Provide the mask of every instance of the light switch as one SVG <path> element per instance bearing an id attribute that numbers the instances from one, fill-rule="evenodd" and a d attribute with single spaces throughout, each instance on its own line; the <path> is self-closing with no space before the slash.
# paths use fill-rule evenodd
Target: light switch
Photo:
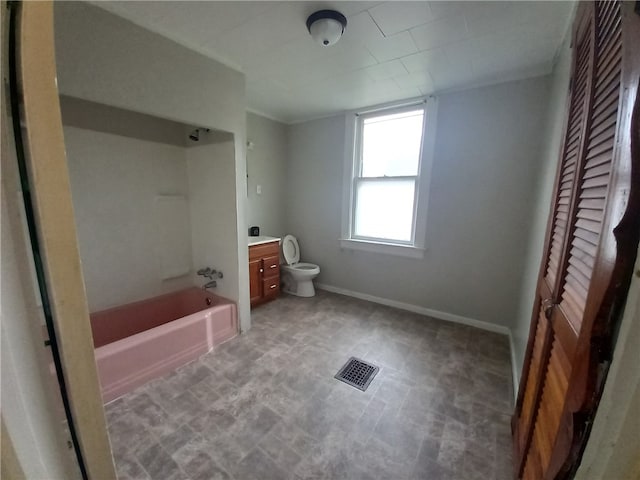
<path id="1" fill-rule="evenodd" d="M 262 193 L 262 189 L 261 185 L 257 185 L 256 187 L 256 191 L 257 195 L 261 195 Z"/>

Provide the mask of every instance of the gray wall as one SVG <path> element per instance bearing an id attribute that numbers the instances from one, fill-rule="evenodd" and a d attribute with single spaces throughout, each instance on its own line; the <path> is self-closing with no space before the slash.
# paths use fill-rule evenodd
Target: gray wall
<path id="1" fill-rule="evenodd" d="M 343 115 L 294 125 L 289 128 L 287 228 L 299 238 L 303 260 L 319 264 L 321 270 L 320 283 L 500 325 L 511 327 L 518 312 L 525 253 L 531 229 L 531 217 L 537 177 L 542 165 L 541 152 L 549 84 L 548 76 L 444 95 L 439 100 L 437 135 L 429 201 L 425 258 L 421 260 L 341 249 L 338 240 L 340 236 L 345 121 Z"/>
<path id="2" fill-rule="evenodd" d="M 247 226 L 257 225 L 261 227 L 261 234 L 282 237 L 285 233 L 285 215 L 287 192 L 288 187 L 286 182 L 287 152 L 287 126 L 281 123 L 252 113 L 247 113 L 247 141 L 253 143 L 253 148 L 247 150 L 248 195 L 247 200 Z M 261 194 L 256 193 L 258 184 L 261 188 Z"/>
<path id="3" fill-rule="evenodd" d="M 542 136 L 543 146 L 539 163 L 539 173 L 532 211 L 529 221 L 531 225 L 531 234 L 528 240 L 518 312 L 512 327 L 513 347 L 513 355 L 516 363 L 515 370 L 520 375 L 528 338 L 532 312 L 542 254 L 556 173 L 562 136 L 569 83 L 571 54 L 568 35 L 562 46 L 550 80 L 551 84 L 545 130 Z"/>
<path id="4" fill-rule="evenodd" d="M 187 128 L 183 123 L 167 120 L 157 117 L 67 96 L 60 95 L 60 103 L 63 123 L 68 126 L 91 130 L 153 142 L 186 147 L 191 143 L 188 139 L 188 135 L 193 128 Z"/>
<path id="5" fill-rule="evenodd" d="M 245 131 L 245 75 L 222 64 L 92 5 L 82 2 L 56 2 L 54 6 L 56 42 L 56 57 L 59 89 L 61 94 L 185 123 L 210 127 L 230 132 Z"/>

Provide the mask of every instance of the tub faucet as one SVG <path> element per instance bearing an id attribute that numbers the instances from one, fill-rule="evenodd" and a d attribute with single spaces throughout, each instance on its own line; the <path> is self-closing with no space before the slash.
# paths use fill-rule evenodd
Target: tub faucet
<path id="1" fill-rule="evenodd" d="M 217 271 L 216 270 L 209 267 L 205 267 L 207 268 L 200 269 L 197 271 L 197 275 L 202 276 L 203 276 L 212 280 L 217 273 Z"/>
<path id="2" fill-rule="evenodd" d="M 216 277 L 220 279 L 224 278 L 223 277 L 223 273 L 222 271 L 218 271 L 209 267 L 208 267 L 197 270 L 197 275 L 202 276 L 203 276 L 212 280 Z"/>
<path id="3" fill-rule="evenodd" d="M 217 284 L 216 280 L 213 280 L 207 283 L 203 286 L 203 289 L 216 288 Z"/>

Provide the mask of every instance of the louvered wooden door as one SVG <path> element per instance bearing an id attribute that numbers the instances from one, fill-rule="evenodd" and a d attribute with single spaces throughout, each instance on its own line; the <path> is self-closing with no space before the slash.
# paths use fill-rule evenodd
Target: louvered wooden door
<path id="1" fill-rule="evenodd" d="M 604 359 L 602 348 L 610 334 L 612 315 L 621 296 L 620 289 L 630 276 L 629 257 L 633 257 L 637 245 L 638 225 L 629 212 L 636 211 L 637 192 L 631 195 L 632 183 L 631 115 L 636 102 L 638 59 L 634 59 L 630 39 L 638 35 L 638 19 L 633 16 L 632 6 L 616 2 L 597 2 L 580 4 L 573 31 L 573 63 L 565 129 L 544 256 L 540 272 L 529 340 L 513 422 L 516 477 L 535 480 L 566 476 L 575 465 L 585 436 L 588 414 L 594 410 L 594 396 L 600 385 L 596 380 L 596 370 Z"/>

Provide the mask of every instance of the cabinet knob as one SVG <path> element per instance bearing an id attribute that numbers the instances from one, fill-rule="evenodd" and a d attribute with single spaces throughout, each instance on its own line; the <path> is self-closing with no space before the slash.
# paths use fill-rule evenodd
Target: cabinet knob
<path id="1" fill-rule="evenodd" d="M 271 285 L 270 288 L 271 289 L 273 289 L 277 287 L 277 285 L 273 284 L 275 285 Z"/>
<path id="2" fill-rule="evenodd" d="M 277 267 L 277 265 L 273 264 L 275 265 L 271 265 L 270 268 L 272 269 Z"/>
<path id="3" fill-rule="evenodd" d="M 547 319 L 550 319 L 555 305 L 552 299 L 548 298 L 550 299 L 544 299 L 542 302 L 542 307 L 545 315 Z"/>
<path id="4" fill-rule="evenodd" d="M 259 272 L 261 273 L 264 272 L 264 269 L 260 268 Z"/>

